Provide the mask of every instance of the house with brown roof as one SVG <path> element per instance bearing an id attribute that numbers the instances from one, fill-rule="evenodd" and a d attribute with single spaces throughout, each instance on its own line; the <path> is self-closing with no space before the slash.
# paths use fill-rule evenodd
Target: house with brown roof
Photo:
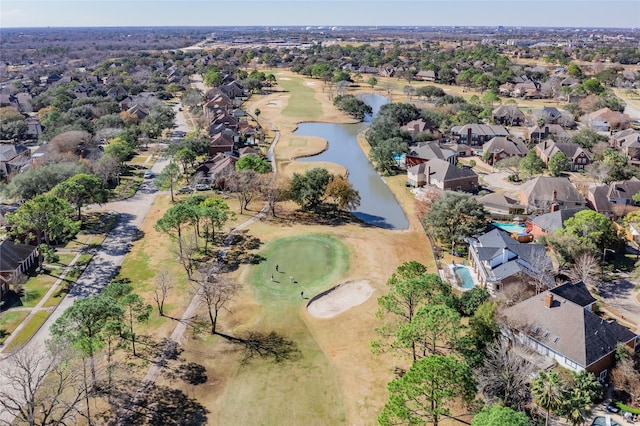
<path id="1" fill-rule="evenodd" d="M 488 159 L 487 162 L 492 165 L 496 162 L 511 157 L 524 157 L 529 150 L 525 143 L 519 138 L 512 138 L 501 136 L 493 138 L 483 145 L 482 149 L 484 153 L 492 153 Z"/>
<path id="2" fill-rule="evenodd" d="M 416 187 L 427 185 L 435 186 L 441 190 L 476 192 L 478 188 L 478 177 L 470 167 L 459 167 L 441 159 L 434 159 L 425 163 L 421 163 L 407 169 L 407 178 L 410 185 Z"/>
<path id="3" fill-rule="evenodd" d="M 537 239 L 542 236 L 550 234 L 563 227 L 566 220 L 574 216 L 578 212 L 586 209 L 586 207 L 579 207 L 575 208 L 565 209 L 550 212 L 536 216 L 527 220 L 525 226 L 527 232 Z"/>
<path id="4" fill-rule="evenodd" d="M 509 131 L 504 126 L 498 125 L 472 124 L 468 124 L 463 126 L 454 126 L 451 130 L 452 138 L 458 143 L 465 144 L 471 146 L 482 146 L 484 143 L 497 136 L 501 136 L 505 137 L 509 136 Z"/>
<path id="5" fill-rule="evenodd" d="M 640 167 L 640 131 L 633 129 L 626 129 L 611 136 L 610 143 L 612 146 L 616 148 L 627 157 L 628 164 L 633 166 Z"/>
<path id="6" fill-rule="evenodd" d="M 499 193 L 490 193 L 478 198 L 478 202 L 484 207 L 486 211 L 493 215 L 500 216 L 506 216 L 520 214 L 524 213 L 525 207 L 519 204 L 517 200 Z"/>
<path id="7" fill-rule="evenodd" d="M 409 168 L 421 163 L 424 163 L 436 159 L 444 160 L 454 165 L 456 161 L 456 155 L 454 151 L 443 146 L 437 142 L 426 142 L 409 146 L 409 151 L 405 157 L 405 166 Z"/>
<path id="8" fill-rule="evenodd" d="M 523 184 L 520 191 L 520 203 L 525 206 L 529 212 L 545 212 L 580 207 L 585 205 L 585 200 L 574 185 L 569 179 L 562 177 L 558 177 L 540 176 Z"/>
<path id="9" fill-rule="evenodd" d="M 433 137 L 438 138 L 442 137 L 442 133 L 437 129 L 437 127 L 429 123 L 420 117 L 419 119 L 410 121 L 405 125 L 401 127 L 401 130 L 404 130 L 410 133 L 412 140 L 415 141 L 417 136 L 421 133 L 427 132 L 433 135 Z"/>
<path id="10" fill-rule="evenodd" d="M 538 157 L 542 159 L 545 164 L 548 165 L 550 159 L 557 153 L 562 152 L 568 158 L 571 165 L 570 171 L 584 170 L 585 166 L 592 163 L 592 157 L 590 153 L 575 143 L 569 142 L 557 142 L 546 139 L 535 146 L 535 150 Z"/>
<path id="11" fill-rule="evenodd" d="M 611 218 L 617 218 L 625 215 L 631 211 L 640 208 L 640 203 L 633 200 L 632 198 L 635 194 L 640 193 L 640 181 L 635 177 L 625 181 L 612 182 L 608 184 L 597 184 L 590 187 L 587 193 L 587 202 L 590 208 Z"/>
<path id="12" fill-rule="evenodd" d="M 227 111 L 220 109 L 216 109 L 210 117 L 209 130 L 209 135 L 214 135 L 215 133 L 219 133 L 226 129 L 230 129 L 237 133 L 238 129 L 238 118 L 234 117 L 232 114 Z"/>
<path id="13" fill-rule="evenodd" d="M 11 286 L 25 281 L 25 275 L 28 270 L 37 260 L 37 247 L 29 245 L 16 243 L 9 240 L 0 241 L 0 301 L 4 293 L 10 290 Z"/>
<path id="14" fill-rule="evenodd" d="M 610 132 L 627 129 L 630 125 L 630 117 L 626 114 L 614 111 L 608 108 L 603 108 L 601 109 L 585 115 L 581 117 L 581 121 L 590 128 L 596 131 L 603 132 Z"/>
<path id="15" fill-rule="evenodd" d="M 233 137 L 230 136 L 224 133 L 217 133 L 210 137 L 210 142 L 208 154 L 211 157 L 218 153 L 223 153 L 233 151 L 235 145 Z"/>
<path id="16" fill-rule="evenodd" d="M 563 127 L 557 124 L 546 124 L 542 126 L 537 125 L 528 128 L 529 140 L 533 142 L 540 142 L 546 139 L 552 139 L 556 141 L 563 142 L 569 140 L 571 136 Z"/>
<path id="17" fill-rule="evenodd" d="M 437 77 L 436 72 L 432 70 L 427 70 L 425 71 L 420 71 L 416 74 L 415 79 L 418 80 L 423 81 L 436 82 L 435 81 Z"/>
<path id="18" fill-rule="evenodd" d="M 536 119 L 540 119 L 544 120 L 544 123 L 549 124 L 558 124 L 561 122 L 563 115 L 557 108 L 553 107 L 548 107 L 546 106 L 541 109 L 533 110 L 532 113 Z"/>
<path id="19" fill-rule="evenodd" d="M 540 244 L 522 243 L 513 238 L 506 232 L 499 229 L 494 229 L 483 234 L 464 239 L 469 245 L 469 260 L 478 282 L 492 294 L 504 291 L 506 286 L 515 285 L 522 283 L 528 283 L 535 287 L 539 277 L 545 285 L 551 287 L 554 283 L 552 260 L 547 256 L 545 246 Z"/>
<path id="20" fill-rule="evenodd" d="M 578 372 L 587 370 L 603 381 L 614 365 L 616 348 L 621 343 L 635 350 L 639 337 L 633 332 L 612 320 L 606 320 L 593 313 L 593 304 L 596 300 L 581 281 L 574 284 L 569 282 L 541 293 L 506 309 L 503 314 L 510 327 L 502 332 L 510 337 L 526 345 L 545 357 L 553 359 L 560 366 Z"/>
<path id="21" fill-rule="evenodd" d="M 520 126 L 524 122 L 525 118 L 524 114 L 517 106 L 513 105 L 502 105 L 492 111 L 492 119 L 496 124 L 514 126 Z"/>
<path id="22" fill-rule="evenodd" d="M 238 158 L 220 153 L 218 153 L 212 158 L 205 161 L 196 168 L 195 177 L 196 175 L 198 183 L 212 184 L 219 188 L 223 188 L 225 183 L 225 177 L 235 170 L 235 164 Z"/>
<path id="23" fill-rule="evenodd" d="M 149 115 L 149 110 L 146 108 L 138 104 L 135 104 L 129 108 L 126 112 L 128 114 L 137 118 L 138 122 L 142 120 Z"/>

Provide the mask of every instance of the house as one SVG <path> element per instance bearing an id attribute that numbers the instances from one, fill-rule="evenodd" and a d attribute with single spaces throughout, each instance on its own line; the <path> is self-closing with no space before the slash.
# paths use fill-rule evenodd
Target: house
<path id="1" fill-rule="evenodd" d="M 116 86 L 108 89 L 106 93 L 107 93 L 107 96 L 114 98 L 122 97 L 126 97 L 128 94 L 127 90 L 122 87 L 118 86 Z"/>
<path id="2" fill-rule="evenodd" d="M 213 94 L 212 98 L 206 102 L 203 106 L 203 111 L 205 115 L 209 116 L 213 115 L 214 111 L 218 109 L 222 109 L 226 111 L 231 111 L 234 107 L 233 101 L 225 94 L 221 92 Z"/>
<path id="3" fill-rule="evenodd" d="M 129 108 L 126 112 L 128 114 L 135 117 L 138 121 L 139 122 L 149 115 L 149 110 L 146 108 L 138 104 L 135 104 Z"/>
<path id="4" fill-rule="evenodd" d="M 625 181 L 619 181 L 606 184 L 597 184 L 590 187 L 587 193 L 587 202 L 590 208 L 611 218 L 617 218 L 625 215 L 630 211 L 640 208 L 640 203 L 633 200 L 632 198 L 635 194 L 640 193 L 640 181 L 635 177 Z"/>
<path id="5" fill-rule="evenodd" d="M 481 235 L 465 238 L 469 246 L 469 260 L 479 283 L 494 295 L 504 290 L 506 286 L 514 285 L 518 283 L 534 283 L 540 278 L 545 286 L 551 287 L 555 282 L 551 272 L 553 268 L 551 260 L 547 255 L 545 246 L 540 244 L 527 244 L 518 242 L 507 233 L 499 229 L 494 229 Z"/>
<path id="6" fill-rule="evenodd" d="M 470 124 L 462 126 L 456 126 L 452 128 L 451 133 L 454 140 L 458 143 L 474 146 L 482 146 L 484 143 L 497 136 L 502 136 L 506 137 L 509 136 L 509 131 L 504 126 L 498 125 Z"/>
<path id="7" fill-rule="evenodd" d="M 542 119 L 545 124 L 559 124 L 562 120 L 563 116 L 561 112 L 557 108 L 553 107 L 546 107 L 546 106 L 541 109 L 533 110 L 532 113 L 536 119 Z"/>
<path id="8" fill-rule="evenodd" d="M 521 126 L 525 119 L 524 113 L 516 106 L 514 105 L 502 105 L 492 111 L 492 116 L 494 123 L 502 125 L 517 126 Z"/>
<path id="9" fill-rule="evenodd" d="M 562 367 L 578 372 L 586 370 L 592 373 L 603 381 L 614 365 L 617 344 L 624 344 L 635 350 L 639 336 L 612 320 L 606 320 L 593 313 L 593 304 L 595 300 L 583 283 L 572 283 L 568 282 L 523 301 L 505 310 L 503 314 L 506 320 L 511 326 L 511 330 L 507 332 L 511 337 L 530 347 L 538 353 L 554 360 Z"/>
<path id="10" fill-rule="evenodd" d="M 235 170 L 236 157 L 219 153 L 212 158 L 207 160 L 198 166 L 195 173 L 198 183 L 214 184 L 219 188 L 223 188 L 225 183 L 225 177 L 227 176 Z"/>
<path id="11" fill-rule="evenodd" d="M 528 128 L 529 138 L 530 141 L 534 142 L 536 141 L 541 142 L 542 140 L 551 138 L 556 141 L 568 141 L 571 135 L 561 126 L 557 124 L 546 124 L 543 126 L 533 126 Z"/>
<path id="12" fill-rule="evenodd" d="M 415 141 L 417 136 L 421 133 L 427 132 L 433 135 L 434 137 L 439 138 L 442 136 L 441 132 L 437 128 L 437 127 L 420 118 L 420 119 L 410 121 L 405 125 L 401 127 L 401 130 L 404 130 L 410 133 L 411 137 Z"/>
<path id="13" fill-rule="evenodd" d="M 410 146 L 405 158 L 405 164 L 408 169 L 418 164 L 427 162 L 434 159 L 438 159 L 447 161 L 454 165 L 456 161 L 456 153 L 450 149 L 443 147 L 437 142 L 426 142 Z"/>
<path id="14" fill-rule="evenodd" d="M 556 177 L 540 176 L 523 184 L 520 191 L 520 203 L 525 206 L 529 212 L 545 212 L 580 207 L 585 205 L 585 201 L 578 191 L 573 183 L 569 179 L 562 177 Z"/>
<path id="15" fill-rule="evenodd" d="M 606 107 L 585 115 L 581 117 L 581 121 L 590 128 L 599 132 L 610 132 L 627 129 L 630 124 L 630 119 L 628 115 L 623 113 L 613 111 Z"/>
<path id="16" fill-rule="evenodd" d="M 10 290 L 11 286 L 23 282 L 25 274 L 28 270 L 37 260 L 37 247 L 29 245 L 15 243 L 10 240 L 0 241 L 0 301 L 4 293 Z"/>
<path id="17" fill-rule="evenodd" d="M 223 153 L 233 151 L 235 144 L 233 138 L 221 132 L 214 135 L 210 137 L 210 142 L 208 154 L 212 157 L 219 153 Z"/>
<path id="18" fill-rule="evenodd" d="M 483 205 L 486 211 L 493 215 L 500 216 L 504 216 L 520 214 L 524 213 L 524 206 L 520 205 L 516 200 L 499 193 L 490 193 L 478 198 L 478 202 Z"/>
<path id="19" fill-rule="evenodd" d="M 545 139 L 545 140 L 535 146 L 535 150 L 538 157 L 542 159 L 547 166 L 550 159 L 559 152 L 563 152 L 569 160 L 571 165 L 570 171 L 584 170 L 585 166 L 592 163 L 592 157 L 590 153 L 575 143 L 569 142 L 557 142 Z"/>
<path id="20" fill-rule="evenodd" d="M 509 137 L 499 136 L 493 138 L 482 147 L 484 153 L 491 153 L 491 154 L 487 161 L 489 164 L 493 165 L 494 163 L 509 157 L 524 157 L 529 150 L 525 143 L 519 138 L 510 139 Z"/>
<path id="21" fill-rule="evenodd" d="M 37 139 L 41 136 L 43 131 L 43 127 L 38 116 L 36 115 L 31 115 L 26 118 L 25 121 L 27 125 L 27 129 L 26 136 L 32 139 Z"/>
<path id="22" fill-rule="evenodd" d="M 415 75 L 416 80 L 424 81 L 435 82 L 435 81 L 437 77 L 436 72 L 432 70 L 428 70 L 424 71 L 420 71 Z"/>
<path id="23" fill-rule="evenodd" d="M 410 185 L 416 187 L 426 185 L 431 185 L 443 190 L 474 192 L 478 190 L 478 177 L 470 167 L 458 167 L 447 161 L 439 159 L 434 159 L 425 163 L 421 163 L 407 169 L 407 177 Z"/>
<path id="24" fill-rule="evenodd" d="M 563 209 L 539 215 L 527 220 L 525 226 L 527 232 L 535 238 L 550 234 L 563 227 L 565 221 L 573 216 L 578 212 L 587 208 L 585 207 L 576 207 L 578 208 Z"/>
<path id="25" fill-rule="evenodd" d="M 230 129 L 236 132 L 238 131 L 238 119 L 230 113 L 222 109 L 218 109 L 213 111 L 210 117 L 209 132 L 210 136 L 221 132 L 225 129 Z"/>
<path id="26" fill-rule="evenodd" d="M 609 141 L 612 147 L 616 148 L 627 157 L 628 164 L 633 166 L 640 167 L 640 131 L 633 129 L 626 129 L 612 135 Z"/>
<path id="27" fill-rule="evenodd" d="M 30 163 L 30 151 L 26 146 L 19 144 L 10 144 L 2 143 L 0 146 L 0 181 L 4 180 L 6 182 L 10 181 L 12 177 L 19 173 L 24 167 Z"/>

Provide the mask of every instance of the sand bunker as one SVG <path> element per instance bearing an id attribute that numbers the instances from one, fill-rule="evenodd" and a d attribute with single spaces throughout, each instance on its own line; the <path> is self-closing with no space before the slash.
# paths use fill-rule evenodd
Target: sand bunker
<path id="1" fill-rule="evenodd" d="M 292 80 L 289 78 L 285 77 L 281 77 L 280 80 Z M 278 74 L 280 74 L 279 72 Z"/>
<path id="2" fill-rule="evenodd" d="M 307 311 L 313 316 L 317 318 L 332 318 L 353 307 L 362 304 L 372 295 L 375 290 L 370 284 L 368 280 L 359 280 L 357 281 L 351 281 L 343 283 L 313 298 L 307 307 Z"/>
<path id="3" fill-rule="evenodd" d="M 305 85 L 310 86 L 314 86 L 317 84 L 314 82 L 305 82 Z"/>

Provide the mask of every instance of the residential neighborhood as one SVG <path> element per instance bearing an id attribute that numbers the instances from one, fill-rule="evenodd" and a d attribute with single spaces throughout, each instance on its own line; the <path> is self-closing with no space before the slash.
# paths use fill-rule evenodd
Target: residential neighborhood
<path id="1" fill-rule="evenodd" d="M 2 28 L 0 75 L 0 422 L 11 424 L 322 424 L 620 425 L 634 422 L 640 412 L 640 63 L 637 31 L 632 28 L 560 28 L 503 26 L 191 26 Z"/>

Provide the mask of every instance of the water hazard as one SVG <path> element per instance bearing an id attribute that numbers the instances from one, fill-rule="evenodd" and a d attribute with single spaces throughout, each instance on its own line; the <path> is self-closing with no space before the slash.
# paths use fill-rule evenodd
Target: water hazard
<path id="1" fill-rule="evenodd" d="M 401 207 L 382 178 L 375 170 L 357 143 L 356 136 L 370 124 L 370 116 L 363 123 L 347 124 L 323 123 L 301 123 L 295 133 L 299 135 L 316 136 L 328 140 L 328 149 L 319 155 L 298 159 L 307 162 L 322 161 L 333 162 L 346 167 L 349 171 L 349 180 L 360 195 L 361 203 L 357 210 L 351 212 L 357 217 L 367 223 L 383 228 L 401 230 L 408 228 L 408 221 Z M 389 102 L 386 97 L 378 95 L 362 95 L 361 99 L 372 107 L 375 115 L 381 106 Z"/>

